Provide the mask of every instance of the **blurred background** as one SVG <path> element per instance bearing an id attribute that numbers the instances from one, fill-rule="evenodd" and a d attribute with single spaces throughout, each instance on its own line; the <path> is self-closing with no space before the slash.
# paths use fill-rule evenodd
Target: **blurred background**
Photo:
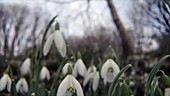
<path id="1" fill-rule="evenodd" d="M 60 24 L 60 29 L 67 43 L 68 54 L 76 54 L 79 50 L 86 65 L 89 66 L 93 58 L 95 65 L 99 64 L 99 58 L 103 60 L 107 59 L 108 54 L 112 52 L 109 46 L 112 47 L 119 58 L 119 63 L 118 65 L 122 68 L 127 64 L 131 63 L 134 68 L 129 72 L 135 70 L 136 75 L 135 79 L 138 85 L 142 86 L 142 82 L 143 78 L 146 74 L 144 73 L 149 73 L 151 68 L 153 64 L 163 56 L 170 53 L 170 0 L 0 0 L 0 50 L 1 74 L 6 65 L 6 61 L 14 67 L 14 72 L 18 73 L 17 69 L 22 63 L 30 54 L 34 53 L 39 46 L 39 37 L 45 30 L 46 26 L 51 19 L 56 15 L 58 15 L 57 20 Z M 52 64 L 61 62 L 61 56 L 57 52 L 56 48 L 53 46 L 55 48 L 51 48 L 49 55 L 45 59 L 48 67 L 52 70 L 56 70 L 57 64 L 54 65 Z M 170 64 L 168 60 L 162 69 L 167 73 L 170 73 L 168 69 Z M 53 25 L 48 33 L 46 37 L 48 37 L 50 33 L 54 31 Z M 138 90 L 142 92 L 142 88 L 136 89 Z M 139 94 L 138 96 L 143 96 Z"/>

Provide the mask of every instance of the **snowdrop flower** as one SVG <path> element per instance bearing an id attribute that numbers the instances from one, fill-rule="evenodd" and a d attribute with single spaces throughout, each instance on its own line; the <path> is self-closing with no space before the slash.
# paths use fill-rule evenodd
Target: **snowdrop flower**
<path id="1" fill-rule="evenodd" d="M 112 82 L 115 77 L 119 72 L 120 70 L 118 66 L 112 59 L 108 59 L 103 65 L 101 69 L 101 76 L 104 80 L 104 84 L 106 84 L 108 81 L 109 83 Z"/>
<path id="2" fill-rule="evenodd" d="M 96 71 L 89 74 L 89 75 L 85 77 L 85 79 L 83 83 L 83 86 L 85 86 L 91 78 L 93 80 L 93 84 L 92 82 L 93 86 L 92 84 L 93 91 L 96 91 L 98 87 L 99 83 L 99 78 L 100 80 L 99 73 L 100 72 Z"/>
<path id="3" fill-rule="evenodd" d="M 23 63 L 20 69 L 21 73 L 21 75 L 25 75 L 29 73 L 30 73 L 31 61 L 31 59 L 30 58 L 26 58 L 26 59 Z"/>
<path id="4" fill-rule="evenodd" d="M 58 91 L 56 96 L 73 96 L 71 95 L 76 94 L 76 96 L 84 96 L 82 88 L 80 84 L 74 77 L 74 76 L 69 74 L 69 75 L 66 76 L 64 80 L 63 80 L 59 86 Z"/>
<path id="5" fill-rule="evenodd" d="M 55 32 L 50 35 L 45 44 L 43 50 L 43 54 L 46 56 L 48 53 L 52 45 L 52 44 L 54 40 L 55 45 L 57 48 L 62 57 L 65 57 L 66 55 L 66 44 L 64 39 L 61 33 L 61 31 L 60 33 L 57 29 Z"/>
<path id="6" fill-rule="evenodd" d="M 78 59 L 75 64 L 74 66 L 74 70 L 73 73 L 76 78 L 78 74 L 84 77 L 85 77 L 86 73 L 87 70 L 85 65 L 82 60 L 83 59 Z"/>
<path id="7" fill-rule="evenodd" d="M 170 88 L 165 88 L 165 91 L 164 94 L 165 92 L 164 96 L 170 96 Z"/>
<path id="8" fill-rule="evenodd" d="M 40 72 L 40 80 L 46 80 L 44 79 L 50 80 L 50 73 L 46 66 L 43 66 Z"/>
<path id="9" fill-rule="evenodd" d="M 8 74 L 4 73 L 1 79 L 0 80 L 0 92 L 4 90 L 6 87 L 9 93 L 10 92 L 11 86 L 11 80 Z"/>
<path id="10" fill-rule="evenodd" d="M 28 92 L 28 86 L 27 82 L 25 78 L 22 78 L 17 82 L 16 87 L 17 92 L 23 93 L 23 94 Z"/>
<path id="11" fill-rule="evenodd" d="M 68 68 L 70 65 L 72 69 L 72 64 L 70 63 L 66 63 L 63 68 L 62 71 L 63 75 L 66 75 L 68 72 Z"/>
<path id="12" fill-rule="evenodd" d="M 85 77 L 89 75 L 91 73 L 96 71 L 96 67 L 93 65 L 89 67 L 86 73 Z"/>

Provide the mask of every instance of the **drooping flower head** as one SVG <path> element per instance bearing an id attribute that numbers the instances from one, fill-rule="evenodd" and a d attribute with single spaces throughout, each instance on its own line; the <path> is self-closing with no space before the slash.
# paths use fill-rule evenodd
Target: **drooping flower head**
<path id="1" fill-rule="evenodd" d="M 84 96 L 83 91 L 80 84 L 79 83 L 74 77 L 75 76 L 69 75 L 67 75 L 64 80 L 63 80 L 59 86 L 57 94 L 57 96 L 72 96 L 73 94 L 77 94 L 77 96 Z"/>
<path id="2" fill-rule="evenodd" d="M 80 84 L 75 78 L 72 74 L 72 68 L 69 64 L 68 69 L 68 74 L 65 78 L 60 84 L 58 89 L 57 94 L 56 96 L 73 96 L 71 95 L 76 94 L 76 96 L 84 96 L 83 91 Z"/>
<path id="3" fill-rule="evenodd" d="M 73 75 L 76 77 L 79 75 L 83 77 L 85 77 L 87 70 L 87 69 L 82 59 L 81 60 L 81 55 L 79 51 L 77 55 L 77 60 L 75 64 L 74 65 Z"/>
<path id="4" fill-rule="evenodd" d="M 87 70 L 85 65 L 83 61 L 81 60 L 83 59 L 78 59 L 75 64 L 74 66 L 74 70 L 73 73 L 76 78 L 78 75 L 85 77 L 86 73 Z"/>
<path id="5" fill-rule="evenodd" d="M 26 58 L 24 62 L 22 64 L 20 69 L 21 75 L 25 75 L 30 73 L 31 63 L 31 59 L 30 58 Z"/>
<path id="6" fill-rule="evenodd" d="M 51 34 L 47 40 L 44 46 L 43 50 L 43 54 L 46 56 L 48 53 L 53 43 L 54 41 L 54 43 L 62 57 L 65 57 L 66 55 L 66 44 L 64 39 L 60 31 L 57 30 Z"/>
<path id="7" fill-rule="evenodd" d="M 98 87 L 100 78 L 99 73 L 98 71 L 95 71 L 91 73 L 87 75 L 86 75 L 85 79 L 83 83 L 83 86 L 87 86 L 86 85 L 89 81 L 90 79 L 94 80 L 92 82 L 92 87 L 93 91 L 96 91 Z"/>
<path id="8" fill-rule="evenodd" d="M 22 77 L 18 82 L 17 81 L 16 88 L 17 92 L 23 93 L 23 94 L 28 92 L 28 85 L 26 79 Z"/>
<path id="9" fill-rule="evenodd" d="M 69 74 L 68 73 L 68 68 L 70 65 L 72 69 L 72 65 L 69 61 L 69 63 L 66 63 L 62 69 L 62 71 L 63 75 Z"/>
<path id="10" fill-rule="evenodd" d="M 101 69 L 101 76 L 104 80 L 105 85 L 108 81 L 109 83 L 112 82 L 115 77 L 119 72 L 120 70 L 118 66 L 115 62 L 116 61 L 111 60 L 113 59 L 108 59 L 103 65 Z"/>
<path id="11" fill-rule="evenodd" d="M 4 90 L 6 87 L 9 93 L 11 89 L 11 79 L 7 73 L 4 73 L 1 79 L 0 80 L 0 92 Z"/>
<path id="12" fill-rule="evenodd" d="M 40 72 L 40 80 L 46 80 L 44 79 L 50 80 L 50 73 L 46 66 L 43 66 Z"/>
<path id="13" fill-rule="evenodd" d="M 95 72 L 97 69 L 94 65 L 91 65 L 87 70 L 86 74 L 85 78 L 86 77 L 91 73 Z"/>

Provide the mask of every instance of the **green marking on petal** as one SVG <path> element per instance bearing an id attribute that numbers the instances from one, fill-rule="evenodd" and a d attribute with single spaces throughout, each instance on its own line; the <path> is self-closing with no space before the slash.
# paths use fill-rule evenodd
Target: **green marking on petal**
<path id="1" fill-rule="evenodd" d="M 72 95 L 76 93 L 76 92 L 74 88 L 72 87 L 68 87 L 67 91 L 65 95 L 66 96 L 74 96 Z"/>
<path id="2" fill-rule="evenodd" d="M 114 72 L 114 71 L 112 67 L 109 67 L 107 71 L 108 72 Z"/>

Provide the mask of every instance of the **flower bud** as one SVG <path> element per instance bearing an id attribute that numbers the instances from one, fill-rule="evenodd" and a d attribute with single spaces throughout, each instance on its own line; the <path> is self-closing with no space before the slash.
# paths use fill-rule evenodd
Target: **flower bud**
<path id="1" fill-rule="evenodd" d="M 120 95 L 118 96 L 131 96 L 131 93 L 128 85 L 124 82 L 123 83 L 120 90 Z"/>
<path id="2" fill-rule="evenodd" d="M 68 74 L 72 75 L 72 66 L 70 65 L 68 65 Z"/>
<path id="3" fill-rule="evenodd" d="M 59 22 L 56 22 L 55 26 L 55 30 L 59 30 L 60 28 Z"/>
<path id="4" fill-rule="evenodd" d="M 170 79 L 167 75 L 163 75 L 162 78 L 162 80 L 165 86 L 165 88 L 170 88 Z"/>

